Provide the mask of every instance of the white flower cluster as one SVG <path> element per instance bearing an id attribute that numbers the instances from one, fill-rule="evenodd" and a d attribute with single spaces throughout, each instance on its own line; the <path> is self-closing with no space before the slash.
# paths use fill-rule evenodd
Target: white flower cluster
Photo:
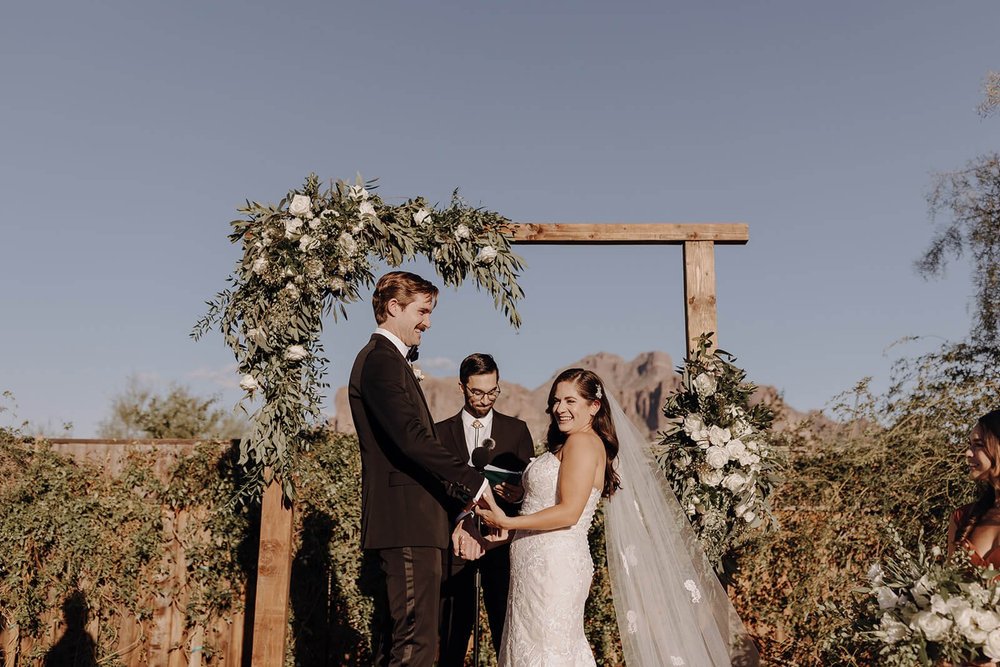
<path id="1" fill-rule="evenodd" d="M 759 478 L 763 468 L 761 459 L 769 455 L 768 446 L 746 419 L 745 411 L 740 406 L 730 406 L 729 411 L 735 418 L 732 426 L 724 428 L 717 425 L 707 425 L 702 414 L 693 412 L 684 417 L 682 430 L 696 445 L 696 449 L 683 452 L 676 460 L 675 466 L 691 470 L 689 486 L 705 487 L 695 494 L 687 505 L 689 515 L 712 515 L 708 507 L 699 500 L 723 489 L 731 495 L 735 514 L 747 524 L 758 526 L 762 515 L 762 494 L 758 492 Z M 694 384 L 699 393 L 704 389 L 714 393 L 717 379 L 704 373 L 695 378 Z M 711 524 L 715 519 L 710 516 L 707 520 Z"/>
<path id="2" fill-rule="evenodd" d="M 718 569 L 729 552 L 755 535 L 778 527 L 770 510 L 770 499 L 777 482 L 780 457 L 776 455 L 770 431 L 773 415 L 767 407 L 749 403 L 756 386 L 745 380 L 746 373 L 732 363 L 732 357 L 709 346 L 705 336 L 682 369 L 682 387 L 667 397 L 663 411 L 672 424 L 653 447 L 654 453 L 708 557 Z"/>
<path id="3" fill-rule="evenodd" d="M 1000 590 L 992 568 L 982 571 L 983 576 L 971 578 L 968 571 L 950 566 L 936 566 L 913 561 L 904 568 L 908 572 L 922 572 L 921 576 L 914 581 L 886 581 L 887 577 L 880 564 L 873 565 L 868 572 L 869 591 L 873 607 L 877 604 L 877 624 L 872 630 L 873 636 L 893 650 L 908 652 L 908 647 L 937 645 L 932 651 L 943 654 L 945 645 L 952 651 L 967 654 L 979 654 L 989 660 L 1000 660 Z"/>

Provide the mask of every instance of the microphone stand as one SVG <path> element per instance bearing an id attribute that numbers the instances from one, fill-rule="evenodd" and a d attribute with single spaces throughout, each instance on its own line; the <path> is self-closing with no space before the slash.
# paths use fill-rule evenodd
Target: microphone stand
<path id="1" fill-rule="evenodd" d="M 480 661 L 480 643 L 481 621 L 480 605 L 481 601 L 481 563 L 473 562 L 474 571 L 475 601 L 474 612 L 475 616 L 473 640 L 473 667 L 479 667 Z M 482 473 L 489 460 L 491 451 L 495 448 L 495 441 L 491 438 L 486 438 L 481 445 L 473 449 L 471 456 L 471 462 L 478 472 Z M 480 518 L 476 516 L 476 527 L 482 536 L 482 526 Z"/>
<path id="2" fill-rule="evenodd" d="M 481 603 L 481 563 L 474 563 L 473 567 L 475 568 L 474 576 L 475 596 L 475 616 L 473 642 L 473 663 L 474 667 L 479 667 L 480 661 L 480 643 L 481 621 L 480 605 Z M 479 517 L 476 518 L 477 529 L 481 530 L 481 523 Z"/>

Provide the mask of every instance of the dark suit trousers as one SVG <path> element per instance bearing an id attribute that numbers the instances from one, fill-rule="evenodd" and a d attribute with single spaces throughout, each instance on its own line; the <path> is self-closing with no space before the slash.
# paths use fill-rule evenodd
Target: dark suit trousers
<path id="1" fill-rule="evenodd" d="M 382 601 L 384 608 L 379 615 L 381 619 L 378 638 L 375 645 L 376 663 L 379 667 L 393 666 L 408 667 L 432 667 L 437 655 L 440 595 L 443 549 L 431 547 L 401 547 L 378 550 L 380 566 L 385 578 L 387 598 Z"/>
<path id="2" fill-rule="evenodd" d="M 439 667 L 463 667 L 478 610 L 475 607 L 475 573 L 478 568 L 481 573 L 482 595 L 487 614 L 494 649 L 499 652 L 504 625 L 509 587 L 509 547 L 501 546 L 489 551 L 480 560 L 468 561 L 455 557 L 450 549 L 446 551 L 441 592 L 441 646 Z"/>

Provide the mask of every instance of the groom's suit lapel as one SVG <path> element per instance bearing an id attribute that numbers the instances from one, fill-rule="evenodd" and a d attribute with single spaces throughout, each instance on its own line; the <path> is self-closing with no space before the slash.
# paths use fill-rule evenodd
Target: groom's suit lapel
<path id="1" fill-rule="evenodd" d="M 409 392 L 415 393 L 419 397 L 424 409 L 425 422 L 430 426 L 431 432 L 436 436 L 437 434 L 434 425 L 434 421 L 425 397 L 411 365 L 390 340 L 380 334 L 373 334 L 373 336 L 378 338 L 380 343 L 386 345 L 394 351 L 399 358 L 399 362 L 407 369 L 405 375 L 408 379 L 404 381 L 408 384 L 406 388 Z"/>

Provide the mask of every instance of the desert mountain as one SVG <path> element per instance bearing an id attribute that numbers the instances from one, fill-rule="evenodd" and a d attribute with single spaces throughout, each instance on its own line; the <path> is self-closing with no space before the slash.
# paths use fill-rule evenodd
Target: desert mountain
<path id="1" fill-rule="evenodd" d="M 654 351 L 640 354 L 630 362 L 617 355 L 603 352 L 588 356 L 566 367 L 582 367 L 595 371 L 613 392 L 624 410 L 637 424 L 653 434 L 667 425 L 661 409 L 667 395 L 679 387 L 680 378 L 669 355 L 663 352 Z M 501 378 L 502 393 L 496 404 L 496 410 L 520 418 L 526 422 L 536 442 L 544 438 L 549 419 L 544 411 L 549 388 L 557 370 L 549 380 L 538 387 L 531 389 Z M 463 401 L 457 377 L 440 377 L 426 376 L 421 385 L 434 419 L 438 421 L 453 415 L 461 409 Z M 331 421 L 336 431 L 353 432 L 354 426 L 351 417 L 346 386 L 336 391 L 335 403 L 336 415 Z M 774 387 L 760 387 L 753 399 L 783 406 L 781 422 L 794 422 L 804 416 L 783 405 L 779 392 Z"/>

